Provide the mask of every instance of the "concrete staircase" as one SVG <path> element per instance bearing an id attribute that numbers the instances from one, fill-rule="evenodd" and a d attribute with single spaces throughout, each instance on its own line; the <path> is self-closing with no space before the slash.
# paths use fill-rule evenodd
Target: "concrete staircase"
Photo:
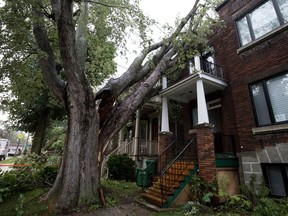
<path id="1" fill-rule="evenodd" d="M 195 166 L 193 162 L 183 161 L 177 161 L 171 165 L 162 176 L 157 176 L 155 180 L 150 188 L 146 189 L 142 196 L 146 202 L 157 206 L 161 208 L 164 207 L 171 207 L 171 205 L 183 189 L 190 181 L 192 176 L 196 171 Z"/>

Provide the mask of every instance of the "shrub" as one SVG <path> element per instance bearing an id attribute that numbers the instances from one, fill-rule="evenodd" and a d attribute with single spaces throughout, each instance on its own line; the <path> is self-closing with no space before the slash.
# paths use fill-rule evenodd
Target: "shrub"
<path id="1" fill-rule="evenodd" d="M 217 183 L 208 183 L 205 181 L 200 177 L 196 175 L 194 175 L 190 183 L 191 187 L 191 191 L 194 199 L 195 200 L 201 204 L 208 205 L 206 204 L 211 204 L 212 200 L 213 197 L 218 196 L 217 193 Z"/>
<path id="2" fill-rule="evenodd" d="M 33 155 L 27 155 L 18 159 L 15 163 L 20 164 L 31 164 L 31 166 L 26 167 L 22 167 L 16 168 L 8 172 L 0 172 L 0 203 L 8 197 L 13 194 L 20 193 L 40 187 L 51 186 L 54 182 L 56 178 L 59 167 L 54 165 L 56 164 L 50 160 L 52 159 L 47 156 L 48 155 L 44 155 L 38 156 L 40 155 L 31 154 Z"/>
<path id="3" fill-rule="evenodd" d="M 107 162 L 109 173 L 108 177 L 111 179 L 115 180 L 119 180 L 134 181 L 135 179 L 136 165 L 134 161 L 126 154 L 122 154 L 118 155 L 114 155 L 110 156 Z"/>

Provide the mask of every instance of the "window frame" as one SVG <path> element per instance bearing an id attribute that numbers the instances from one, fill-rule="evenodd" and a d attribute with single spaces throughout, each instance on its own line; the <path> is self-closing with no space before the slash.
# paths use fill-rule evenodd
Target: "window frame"
<path id="1" fill-rule="evenodd" d="M 259 3 L 249 10 L 245 12 L 245 14 L 237 18 L 235 21 L 236 30 L 237 34 L 238 42 L 241 48 L 242 47 L 249 46 L 249 45 L 258 40 L 265 37 L 267 35 L 268 35 L 276 29 L 285 26 L 287 23 L 284 22 L 284 19 L 278 4 L 277 1 L 278 0 L 264 0 L 260 2 Z M 255 38 L 255 34 L 252 25 L 253 27 L 252 22 L 249 15 L 266 3 L 269 1 L 271 1 L 277 17 L 277 21 L 278 20 L 280 25 L 277 27 L 273 29 L 268 32 L 257 38 Z M 242 42 L 241 35 L 237 25 L 238 21 L 243 20 L 241 19 L 245 18 L 247 22 L 250 35 L 251 39 L 251 41 L 243 45 Z"/>
<path id="2" fill-rule="evenodd" d="M 273 110 L 272 103 L 271 105 L 271 100 L 266 83 L 268 81 L 274 78 L 275 78 L 288 74 L 288 71 L 284 71 L 282 72 L 265 78 L 254 82 L 249 84 L 249 89 L 250 97 L 252 105 L 253 113 L 256 124 L 257 127 L 261 127 L 274 125 L 287 124 L 288 122 L 288 118 L 286 121 L 276 122 L 275 117 Z M 252 86 L 256 84 L 261 84 L 263 88 L 265 98 L 268 111 L 271 123 L 269 124 L 261 124 L 259 123 L 259 119 L 257 114 L 255 102 L 253 96 Z"/>
<path id="3" fill-rule="evenodd" d="M 271 187 L 269 183 L 269 178 L 268 173 L 266 168 L 270 166 L 270 167 L 273 166 L 275 167 L 276 166 L 280 168 L 282 176 L 284 186 L 286 194 L 286 196 L 281 196 L 272 194 L 272 191 L 270 190 L 270 196 L 279 198 L 284 197 L 288 197 L 288 173 L 286 169 L 288 166 L 288 164 L 286 163 L 261 163 L 261 167 L 264 179 L 265 179 L 266 186 L 268 186 L 271 190 Z"/>

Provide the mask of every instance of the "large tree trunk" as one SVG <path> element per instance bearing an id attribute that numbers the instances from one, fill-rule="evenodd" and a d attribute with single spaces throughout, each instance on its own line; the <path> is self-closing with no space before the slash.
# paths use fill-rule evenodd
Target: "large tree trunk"
<path id="1" fill-rule="evenodd" d="M 37 118 L 37 122 L 34 135 L 33 138 L 31 150 L 31 153 L 34 153 L 40 155 L 41 153 L 41 149 L 44 147 L 45 141 L 46 130 L 48 125 L 49 119 L 49 109 L 47 108 L 41 112 L 38 119 Z"/>
<path id="2" fill-rule="evenodd" d="M 48 57 L 41 55 L 39 60 L 43 75 L 46 83 L 54 93 L 64 104 L 68 115 L 68 123 L 67 134 L 63 152 L 64 152 L 60 169 L 55 182 L 52 188 L 46 196 L 46 200 L 50 201 L 60 209 L 72 209 L 77 206 L 90 205 L 99 202 L 99 193 L 98 152 L 98 132 L 99 124 L 95 101 L 91 86 L 87 79 L 82 66 L 79 63 L 76 52 L 75 35 L 75 27 L 73 19 L 73 2 L 69 0 L 65 0 L 59 1 L 55 0 L 54 2 L 58 9 L 61 6 L 61 13 L 56 15 L 57 19 L 59 46 L 64 70 L 67 77 L 67 84 L 58 79 L 55 69 L 55 57 L 48 38 L 47 32 L 41 21 L 42 14 L 36 12 L 39 21 L 34 24 L 34 34 L 38 45 L 41 50 L 48 54 Z M 55 10 L 56 14 L 60 10 Z"/>
<path id="3" fill-rule="evenodd" d="M 91 91 L 86 91 L 81 89 L 76 85 L 72 84 L 67 87 L 69 93 L 67 102 L 68 118 L 68 123 L 67 138 L 65 144 L 64 153 L 59 173 L 53 187 L 46 197 L 53 200 L 60 209 L 67 209 L 72 207 L 96 203 L 99 202 L 99 195 L 98 191 L 99 185 L 98 160 L 98 118 L 95 105 Z"/>

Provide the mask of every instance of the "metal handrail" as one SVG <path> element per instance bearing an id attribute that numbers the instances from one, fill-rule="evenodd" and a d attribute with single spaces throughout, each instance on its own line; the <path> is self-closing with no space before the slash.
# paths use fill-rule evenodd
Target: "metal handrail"
<path id="1" fill-rule="evenodd" d="M 161 196 L 162 206 L 163 204 L 163 199 L 166 194 L 167 194 L 168 190 L 167 189 L 165 195 L 163 192 L 163 177 L 167 172 L 173 165 L 182 155 L 188 148 L 192 143 L 196 141 L 196 138 L 193 138 L 172 161 L 166 167 L 161 173 L 160 178 L 160 184 Z M 175 179 L 173 179 L 174 181 L 171 185 L 169 189 L 171 189 L 178 180 L 182 174 L 183 174 L 186 169 L 191 163 L 188 163 L 184 168 L 180 174 L 177 175 L 179 176 Z"/>
<path id="2" fill-rule="evenodd" d="M 168 170 L 179 158 L 185 151 L 195 139 L 194 137 L 183 149 L 173 160 L 161 173 L 161 178 Z"/>
<path id="3" fill-rule="evenodd" d="M 158 160 L 171 146 L 175 143 L 176 143 L 177 139 L 173 140 L 159 155 L 154 159 L 153 158 L 153 162 L 152 163 L 148 163 L 150 164 L 145 168 L 145 170 L 149 167 L 153 165 L 151 164 L 155 164 L 156 160 L 157 162 Z"/>

